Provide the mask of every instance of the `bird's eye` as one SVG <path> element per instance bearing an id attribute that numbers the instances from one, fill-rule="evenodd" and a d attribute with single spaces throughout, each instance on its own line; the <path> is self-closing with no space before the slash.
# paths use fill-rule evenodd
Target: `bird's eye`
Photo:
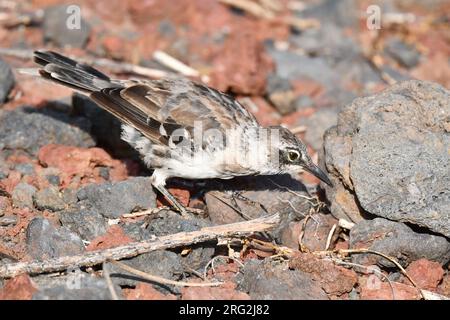
<path id="1" fill-rule="evenodd" d="M 298 160 L 300 156 L 299 152 L 295 151 L 289 151 L 288 154 L 288 159 L 290 162 L 294 162 Z"/>

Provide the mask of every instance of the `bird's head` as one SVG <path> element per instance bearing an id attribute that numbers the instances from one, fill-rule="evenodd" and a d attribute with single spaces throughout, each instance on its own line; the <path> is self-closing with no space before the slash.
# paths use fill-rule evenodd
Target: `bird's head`
<path id="1" fill-rule="evenodd" d="M 307 152 L 306 145 L 291 132 L 287 129 L 282 127 L 277 127 L 279 130 L 279 142 L 278 146 L 279 152 L 279 160 L 280 168 L 283 172 L 292 173 L 297 173 L 301 170 L 307 171 L 315 176 L 328 185 L 332 187 L 332 184 L 326 173 L 316 165 L 313 162 Z"/>

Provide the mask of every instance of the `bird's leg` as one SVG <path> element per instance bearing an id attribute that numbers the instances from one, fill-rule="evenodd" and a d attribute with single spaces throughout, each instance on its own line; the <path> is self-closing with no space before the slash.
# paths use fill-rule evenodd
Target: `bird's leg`
<path id="1" fill-rule="evenodd" d="M 268 213 L 267 209 L 264 206 L 264 205 L 259 202 L 254 201 L 243 195 L 242 194 L 243 191 L 234 191 L 232 194 L 231 200 L 233 204 L 234 205 L 235 205 L 239 208 L 238 203 L 237 205 L 236 199 L 240 200 L 253 206 L 258 206 L 266 213 Z"/>
<path id="2" fill-rule="evenodd" d="M 160 185 L 153 185 L 168 201 L 176 210 L 180 212 L 180 214 L 184 217 L 188 217 L 189 215 L 188 211 L 165 187 L 166 186 Z"/>
<path id="3" fill-rule="evenodd" d="M 176 210 L 180 212 L 181 215 L 185 217 L 189 217 L 188 210 L 169 192 L 165 187 L 165 183 L 167 176 L 162 173 L 161 171 L 157 170 L 155 170 L 152 175 L 151 178 L 152 184 L 168 201 Z"/>

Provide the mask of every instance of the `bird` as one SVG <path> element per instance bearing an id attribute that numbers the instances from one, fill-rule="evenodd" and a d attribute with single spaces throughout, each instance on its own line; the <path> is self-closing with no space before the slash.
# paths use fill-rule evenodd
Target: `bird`
<path id="1" fill-rule="evenodd" d="M 205 85 L 183 78 L 174 77 L 155 80 L 123 80 L 113 79 L 91 66 L 79 62 L 53 51 L 34 51 L 34 60 L 39 66 L 36 70 L 40 77 L 70 88 L 87 96 L 99 106 L 119 119 L 122 124 L 122 138 L 138 151 L 147 167 L 153 170 L 150 180 L 152 185 L 166 198 L 173 207 L 183 215 L 189 215 L 189 209 L 183 206 L 166 188 L 166 181 L 171 178 L 194 179 L 229 179 L 239 176 L 294 174 L 303 170 L 312 174 L 328 185 L 332 184 L 326 173 L 313 162 L 304 143 L 285 127 L 279 126 L 262 127 L 253 115 L 232 96 Z"/>

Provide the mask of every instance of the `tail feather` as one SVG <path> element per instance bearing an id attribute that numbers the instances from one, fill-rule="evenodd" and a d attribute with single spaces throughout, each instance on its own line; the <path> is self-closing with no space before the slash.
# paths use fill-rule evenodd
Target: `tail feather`
<path id="1" fill-rule="evenodd" d="M 78 62 L 52 51 L 35 51 L 34 56 L 34 61 L 44 67 L 39 70 L 40 75 L 45 78 L 70 87 L 74 89 L 88 93 L 101 90 L 110 87 L 114 87 L 118 86 L 111 82 L 110 78 L 96 69 L 84 64 L 78 63 Z"/>

